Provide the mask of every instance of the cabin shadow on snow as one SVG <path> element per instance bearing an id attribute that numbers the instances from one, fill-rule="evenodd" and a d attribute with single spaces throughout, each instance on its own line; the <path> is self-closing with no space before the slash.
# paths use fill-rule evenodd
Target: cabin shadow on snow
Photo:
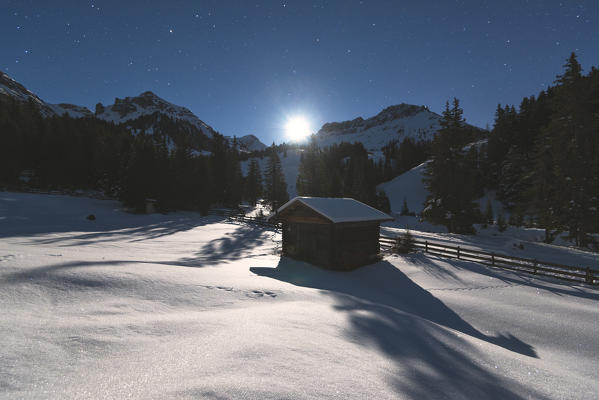
<path id="1" fill-rule="evenodd" d="M 398 362 L 398 367 L 410 367 L 392 381 L 402 393 L 409 393 L 415 398 L 461 397 L 470 398 L 522 398 L 524 392 L 530 394 L 529 390 L 516 383 L 506 381 L 498 374 L 491 373 L 469 358 L 466 354 L 479 351 L 460 337 L 462 333 L 526 356 L 538 358 L 534 348 L 510 334 L 486 335 L 475 328 L 433 295 L 415 283 L 388 261 L 382 261 L 351 272 L 340 272 L 325 270 L 283 256 L 277 267 L 253 267 L 249 269 L 255 274 L 287 282 L 295 285 L 320 289 L 337 299 L 336 309 L 349 313 L 352 328 L 345 332 L 349 340 L 368 346 L 374 346 Z M 472 347 L 472 352 L 458 351 L 455 347 Z M 453 329 L 458 332 L 457 336 L 437 325 Z M 534 398 L 543 398 L 537 393 Z"/>

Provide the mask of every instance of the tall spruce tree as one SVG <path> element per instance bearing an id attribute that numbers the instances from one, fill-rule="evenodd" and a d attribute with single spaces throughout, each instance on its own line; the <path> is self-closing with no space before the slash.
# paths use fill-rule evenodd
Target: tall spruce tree
<path id="1" fill-rule="evenodd" d="M 264 175 L 264 189 L 265 199 L 273 211 L 278 209 L 282 205 L 289 200 L 289 197 L 285 180 L 282 170 L 280 159 L 273 145 L 269 151 L 266 169 Z"/>
<path id="2" fill-rule="evenodd" d="M 226 204 L 232 207 L 237 207 L 240 203 L 243 196 L 243 178 L 239 158 L 238 149 L 234 146 L 230 146 L 225 157 L 225 191 L 224 196 Z"/>
<path id="3" fill-rule="evenodd" d="M 257 159 L 252 158 L 249 163 L 248 171 L 248 175 L 246 179 L 246 183 L 245 196 L 248 202 L 253 205 L 256 205 L 257 201 L 262 195 L 263 190 L 262 183 L 262 178 L 259 164 Z"/>
<path id="4" fill-rule="evenodd" d="M 551 188 L 544 200 L 545 204 L 537 204 L 541 217 L 549 214 L 553 218 L 543 221 L 548 233 L 547 241 L 551 240 L 550 229 L 554 229 L 558 232 L 567 230 L 577 246 L 586 246 L 590 239 L 588 234 L 593 228 L 593 222 L 599 217 L 596 212 L 597 202 L 592 190 L 592 181 L 596 178 L 591 175 L 588 167 L 597 156 L 594 152 L 597 146 L 596 119 L 591 116 L 599 110 L 592 108 L 593 101 L 588 78 L 583 77 L 581 73 L 582 69 L 573 52 L 564 66 L 564 74 L 557 76 L 551 119 L 548 125 L 542 132 L 537 149 L 537 158 L 547 160 L 547 166 L 538 162 L 535 172 L 537 183 L 534 189 L 539 189 L 539 181 L 548 173 L 540 168 L 550 167 L 552 172 L 551 180 L 544 183 Z"/>
<path id="5" fill-rule="evenodd" d="M 432 223 L 445 225 L 449 232 L 464 233 L 474 233 L 472 224 L 478 220 L 479 210 L 474 201 L 477 194 L 476 182 L 477 166 L 473 164 L 473 157 L 464 150 L 465 123 L 458 99 L 454 98 L 451 107 L 447 101 L 440 124 L 441 128 L 433 141 L 432 150 L 432 159 L 427 165 L 425 175 L 425 184 L 430 194 L 425 202 L 424 217 Z"/>
<path id="6" fill-rule="evenodd" d="M 296 181 L 296 189 L 298 194 L 302 196 L 313 196 L 317 197 L 325 195 L 326 185 L 325 179 L 326 175 L 325 166 L 322 153 L 316 141 L 316 137 L 312 135 L 310 143 L 303 153 L 298 170 L 298 175 Z"/>

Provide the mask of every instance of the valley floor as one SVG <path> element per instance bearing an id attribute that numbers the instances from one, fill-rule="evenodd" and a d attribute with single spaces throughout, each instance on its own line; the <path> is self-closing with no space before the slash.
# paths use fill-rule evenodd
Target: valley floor
<path id="1" fill-rule="evenodd" d="M 474 263 L 445 260 L 422 254 L 386 257 L 378 263 L 347 273 L 327 271 L 277 255 L 281 237 L 273 231 L 191 213 L 136 215 L 124 213 L 117 202 L 62 196 L 0 192 L 0 398 L 149 398 L 268 399 L 337 398 L 374 399 L 472 398 L 596 399 L 599 393 L 599 289 L 482 267 Z M 596 257 L 573 250 L 547 248 L 547 256 L 596 261 Z M 493 245 L 491 234 L 477 245 Z M 431 234 L 448 241 L 448 235 Z M 85 218 L 94 213 L 95 222 Z"/>

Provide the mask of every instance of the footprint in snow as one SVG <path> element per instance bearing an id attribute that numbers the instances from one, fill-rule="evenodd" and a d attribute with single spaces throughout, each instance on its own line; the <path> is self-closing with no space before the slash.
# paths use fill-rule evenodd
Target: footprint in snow
<path id="1" fill-rule="evenodd" d="M 257 298 L 267 296 L 273 298 L 277 297 L 277 294 L 273 292 L 269 291 L 252 290 L 251 292 L 247 293 L 247 296 L 253 298 Z"/>

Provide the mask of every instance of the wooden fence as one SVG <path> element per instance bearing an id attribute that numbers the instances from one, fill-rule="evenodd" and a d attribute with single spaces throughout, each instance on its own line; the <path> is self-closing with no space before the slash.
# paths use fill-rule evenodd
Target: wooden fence
<path id="1" fill-rule="evenodd" d="M 461 247 L 435 243 L 427 240 L 415 239 L 414 244 L 416 248 L 421 249 L 426 253 L 443 257 L 475 262 L 485 265 L 520 272 L 566 280 L 581 283 L 599 285 L 599 270 L 588 267 L 577 267 L 539 260 L 506 255 Z M 231 210 L 211 210 L 208 214 L 223 216 L 232 221 L 255 224 L 277 230 L 281 225 L 269 222 L 264 218 L 246 216 L 242 213 Z M 396 237 L 380 235 L 379 242 L 382 249 L 390 250 L 396 242 Z"/>
<path id="2" fill-rule="evenodd" d="M 207 213 L 210 215 L 215 215 L 222 216 L 226 217 L 228 221 L 235 221 L 244 223 L 255 224 L 274 229 L 278 229 L 279 225 L 270 222 L 266 220 L 266 217 L 251 217 L 247 216 L 240 212 L 236 212 L 231 210 L 211 210 Z"/>
<path id="3" fill-rule="evenodd" d="M 431 242 L 427 240 L 415 239 L 415 247 L 424 250 L 424 252 L 442 257 L 476 262 L 483 265 L 516 271 L 566 280 L 575 282 L 599 285 L 599 270 L 593 269 L 589 267 L 577 267 L 539 260 L 506 255 L 465 248 L 460 246 L 455 246 L 447 245 Z M 380 235 L 380 242 L 381 248 L 390 250 L 395 243 L 396 238 L 388 236 Z"/>

